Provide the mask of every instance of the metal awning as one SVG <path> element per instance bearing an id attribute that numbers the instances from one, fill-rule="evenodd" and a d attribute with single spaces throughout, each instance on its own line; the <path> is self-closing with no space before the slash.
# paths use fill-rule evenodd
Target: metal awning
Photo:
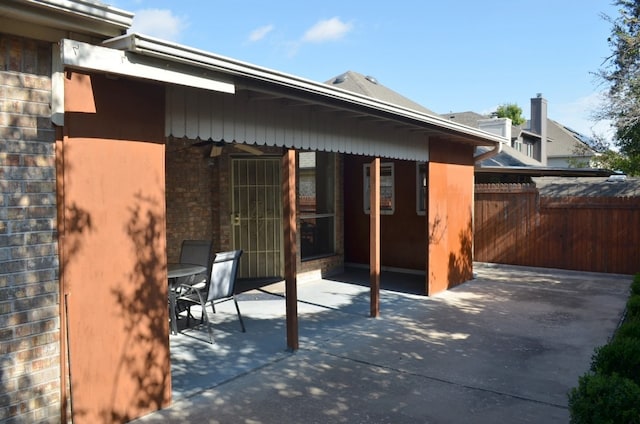
<path id="1" fill-rule="evenodd" d="M 435 137 L 439 140 L 482 146 L 498 146 L 504 139 L 497 135 L 434 116 L 324 84 L 293 76 L 173 43 L 137 34 L 131 34 L 107 40 L 100 46 L 69 40 L 62 40 L 62 66 L 72 68 L 109 73 L 164 82 L 168 84 L 167 103 L 166 135 L 195 139 L 234 142 L 332 151 L 413 160 L 428 160 L 428 146 L 431 138 Z"/>

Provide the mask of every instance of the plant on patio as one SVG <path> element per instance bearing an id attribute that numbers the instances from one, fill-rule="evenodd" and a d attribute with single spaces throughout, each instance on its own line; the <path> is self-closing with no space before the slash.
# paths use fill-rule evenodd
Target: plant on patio
<path id="1" fill-rule="evenodd" d="M 569 406 L 572 424 L 610 424 L 619 423 L 636 424 L 640 423 L 640 387 L 630 380 L 616 374 L 608 375 L 590 373 L 580 377 L 578 387 L 572 389 L 569 395 Z"/>

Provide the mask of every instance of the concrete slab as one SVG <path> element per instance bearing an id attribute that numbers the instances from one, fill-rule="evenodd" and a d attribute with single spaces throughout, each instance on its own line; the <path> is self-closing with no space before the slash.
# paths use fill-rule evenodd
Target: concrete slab
<path id="1" fill-rule="evenodd" d="M 476 279 L 435 297 L 416 296 L 424 284 L 423 277 L 383 273 L 380 318 L 369 318 L 368 271 L 358 269 L 336 278 L 299 283 L 300 350 L 292 354 L 286 351 L 283 287 L 278 284 L 241 294 L 239 301 L 248 333 L 241 333 L 232 303 L 219 306 L 214 327 L 215 345 L 206 342 L 206 333 L 199 328 L 171 337 L 174 404 L 134 422 L 278 423 L 285 422 L 328 423 L 375 423 L 456 422 L 568 423 L 567 392 L 588 368 L 594 348 L 607 342 L 617 327 L 629 293 L 630 276 L 578 272 L 475 263 Z"/>

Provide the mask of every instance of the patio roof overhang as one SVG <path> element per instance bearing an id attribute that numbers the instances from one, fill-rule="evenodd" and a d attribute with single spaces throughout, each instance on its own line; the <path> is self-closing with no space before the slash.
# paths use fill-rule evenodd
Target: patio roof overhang
<path id="1" fill-rule="evenodd" d="M 69 40 L 62 40 L 62 67 L 109 73 L 164 82 L 168 84 L 167 117 L 166 135 L 205 140 L 209 139 L 334 151 L 403 159 L 428 160 L 428 143 L 431 136 L 443 141 L 498 148 L 505 141 L 503 137 L 432 115 L 399 106 L 338 88 L 170 42 L 138 34 L 129 34 L 107 40 L 100 46 Z M 257 139 L 243 136 L 253 131 L 238 127 L 238 123 L 258 116 L 257 125 L 274 130 L 274 134 Z M 285 135 L 291 122 L 296 122 L 302 135 L 279 137 L 278 131 Z M 218 102 L 209 92 L 218 97 L 220 93 L 234 94 L 231 100 L 227 97 Z M 321 133 L 321 144 L 312 135 Z M 316 115 L 321 115 L 323 122 L 317 122 Z M 229 110 L 235 111 L 233 116 L 229 116 Z M 323 132 L 330 128 L 333 133 Z"/>

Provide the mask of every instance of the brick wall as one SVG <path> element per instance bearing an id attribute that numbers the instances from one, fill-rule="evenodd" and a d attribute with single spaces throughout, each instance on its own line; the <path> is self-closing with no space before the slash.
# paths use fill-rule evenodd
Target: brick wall
<path id="1" fill-rule="evenodd" d="M 213 225 L 214 219 L 218 214 L 217 195 L 213 196 L 218 189 L 218 170 L 212 163 L 213 159 L 209 159 L 207 147 L 192 147 L 192 141 L 170 137 L 167 142 L 166 153 L 166 190 L 167 252 L 168 262 L 178 262 L 181 244 L 183 239 L 212 239 L 215 246 L 219 245 L 218 228 Z"/>
<path id="2" fill-rule="evenodd" d="M 49 44 L 0 34 L 0 422 L 58 422 L 60 418 L 60 391 L 59 296 L 56 221 L 55 166 L 55 133 L 50 120 L 51 84 L 51 48 Z"/>

